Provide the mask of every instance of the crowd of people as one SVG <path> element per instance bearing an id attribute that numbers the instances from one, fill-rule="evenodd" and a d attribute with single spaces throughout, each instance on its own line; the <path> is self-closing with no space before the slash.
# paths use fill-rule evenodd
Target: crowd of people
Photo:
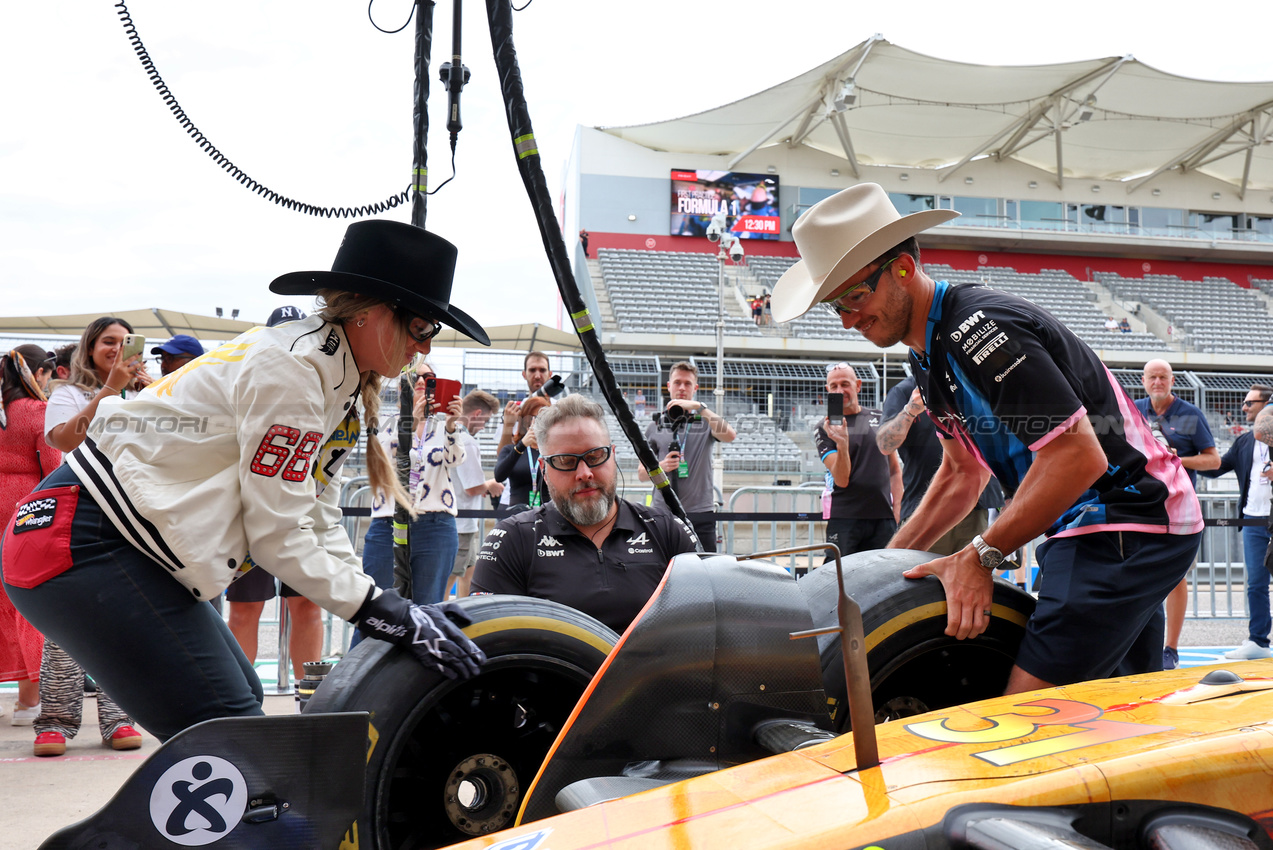
<path id="1" fill-rule="evenodd" d="M 645 435 L 657 466 L 632 470 L 652 489 L 642 504 L 617 497 L 618 460 L 602 407 L 565 389 L 547 354 L 532 350 L 522 361 L 526 391 L 503 405 L 483 388 L 452 395 L 429 359 L 430 340 L 446 324 L 482 345 L 490 343 L 482 326 L 450 302 L 456 249 L 436 235 L 391 221 L 351 224 L 331 271 L 288 273 L 270 284 L 276 294 L 317 296 L 312 316 L 288 306 L 206 358 L 198 340 L 180 334 L 151 349 L 161 374 L 152 377 L 125 321 L 105 316 L 86 326 L 79 343 L 53 352 L 21 345 L 0 359 L 0 490 L 6 517 L 0 596 L 0 680 L 19 683 L 11 722 L 34 726 L 36 755 L 60 755 L 79 730 L 86 687 L 95 689 L 100 737 L 114 750 L 140 747 L 139 725 L 164 740 L 200 719 L 260 714 L 263 692 L 254 668 L 262 609 L 277 594 L 292 623 L 290 654 L 296 676 L 322 653 L 322 609 L 357 625 L 356 637 L 398 642 L 428 670 L 453 679 L 477 673 L 484 656 L 461 630 L 468 618 L 450 600 L 473 594 L 515 593 L 567 604 L 622 632 L 643 608 L 674 555 L 718 549 L 713 447 L 738 436 L 723 414 L 698 399 L 698 371 L 689 360 L 673 363 Z M 1009 692 L 1175 665 L 1186 574 L 1196 559 L 1203 524 L 1193 476 L 1238 472 L 1244 517 L 1268 518 L 1272 427 L 1258 427 L 1271 388 L 1254 385 L 1243 408 L 1253 429 L 1221 458 L 1201 411 L 1174 395 L 1171 365 L 1156 359 L 1144 365 L 1145 398 L 1133 405 L 1095 354 L 1061 323 L 1034 304 L 985 287 L 953 287 L 924 274 L 915 235 L 957 213 L 941 209 L 899 217 L 881 188 L 863 183 L 811 207 L 792 230 L 802 258 L 752 310 L 758 324 L 791 321 L 821 303 L 876 346 L 908 345 L 910 378 L 892 389 L 880 410 L 860 404 L 861 380 L 848 362 L 828 365 L 825 392 L 838 402 L 811 434 L 823 465 L 825 538 L 843 554 L 888 547 L 929 550 L 939 557 L 906 573 L 908 578 L 938 577 L 946 591 L 949 635 L 973 639 L 989 626 L 993 574 L 1013 551 L 1041 535 L 1039 597 L 1008 684 Z M 1234 657 L 1270 657 L 1266 529 L 1244 528 L 1252 635 Z M 372 516 L 359 555 L 340 522 L 339 465 L 362 446 L 373 496 Z M 380 412 L 381 382 L 410 371 L 411 424 Z M 484 431 L 498 416 L 493 468 L 482 467 Z M 474 512 L 497 508 L 504 512 L 488 535 Z M 689 517 L 686 523 L 666 509 L 672 492 Z M 401 451 L 409 458 L 403 482 L 390 459 Z"/>

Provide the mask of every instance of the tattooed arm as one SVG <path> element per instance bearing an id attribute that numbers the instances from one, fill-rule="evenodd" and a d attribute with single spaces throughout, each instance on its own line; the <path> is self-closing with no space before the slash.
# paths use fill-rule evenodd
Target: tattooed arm
<path id="1" fill-rule="evenodd" d="M 877 448 L 885 455 L 893 454 L 904 442 L 915 419 L 924 412 L 924 404 L 918 388 L 912 391 L 911 398 L 898 414 L 878 427 L 876 433 Z"/>
<path id="2" fill-rule="evenodd" d="M 1252 430 L 1256 439 L 1268 445 L 1273 445 L 1273 406 L 1267 406 L 1261 410 L 1252 426 Z"/>

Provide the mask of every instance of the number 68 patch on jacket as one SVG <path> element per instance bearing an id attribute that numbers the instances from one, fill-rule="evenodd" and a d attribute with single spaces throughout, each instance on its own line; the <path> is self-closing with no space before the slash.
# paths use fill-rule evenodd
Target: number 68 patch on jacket
<path id="1" fill-rule="evenodd" d="M 80 486 L 69 486 L 37 491 L 18 503 L 12 522 L 5 532 L 2 567 L 5 583 L 20 588 L 31 589 L 64 572 L 72 566 L 70 548 L 71 526 L 79 496 Z"/>

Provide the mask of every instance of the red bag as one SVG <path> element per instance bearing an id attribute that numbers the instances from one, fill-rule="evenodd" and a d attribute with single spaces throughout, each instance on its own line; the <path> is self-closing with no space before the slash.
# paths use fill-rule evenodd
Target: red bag
<path id="1" fill-rule="evenodd" d="M 2 567 L 5 582 L 19 588 L 32 589 L 72 567 L 70 548 L 71 527 L 78 500 L 80 486 L 73 485 L 34 492 L 18 503 L 13 521 L 4 534 Z"/>

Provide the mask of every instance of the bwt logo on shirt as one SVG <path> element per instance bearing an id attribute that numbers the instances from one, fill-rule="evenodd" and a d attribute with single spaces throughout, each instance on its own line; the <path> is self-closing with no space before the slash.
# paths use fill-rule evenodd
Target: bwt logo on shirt
<path id="1" fill-rule="evenodd" d="M 952 342 L 960 342 L 963 336 L 979 321 L 985 318 L 984 311 L 978 310 L 961 323 L 956 330 L 950 332 L 949 337 Z"/>
<path id="2" fill-rule="evenodd" d="M 979 321 L 985 318 L 984 312 L 980 310 L 975 312 L 959 325 L 959 331 L 961 334 L 966 333 Z"/>

